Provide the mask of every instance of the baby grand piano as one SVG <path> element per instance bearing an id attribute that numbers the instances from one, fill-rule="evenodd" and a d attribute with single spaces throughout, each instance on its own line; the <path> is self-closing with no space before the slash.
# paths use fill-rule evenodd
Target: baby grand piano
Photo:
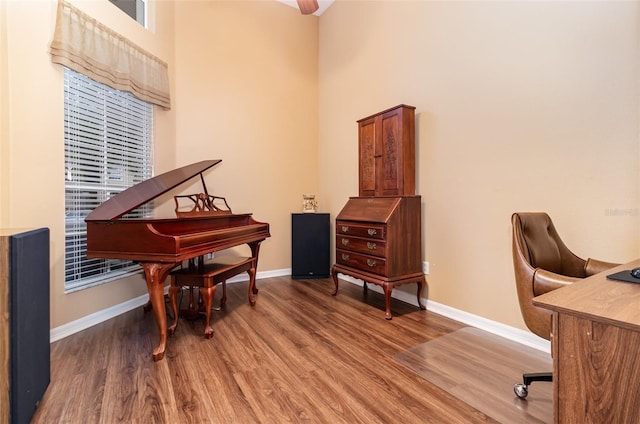
<path id="1" fill-rule="evenodd" d="M 202 173 L 217 164 L 222 160 L 206 160 L 179 168 L 154 177 L 131 187 L 114 196 L 92 211 L 85 219 L 87 226 L 87 258 L 103 258 L 126 259 L 138 262 L 144 270 L 150 301 L 160 334 L 159 344 L 153 351 L 153 359 L 157 361 L 163 358 L 166 347 L 168 331 L 164 295 L 164 282 L 170 271 L 184 261 L 243 244 L 249 245 L 256 268 L 260 243 L 270 236 L 268 223 L 257 222 L 250 214 L 234 214 L 229 210 L 218 209 L 212 204 L 202 210 L 202 202 L 195 201 L 193 211 L 178 213 L 176 218 L 119 219 L 124 215 L 196 176 L 200 176 L 205 192 L 198 197 L 206 203 L 209 198 Z"/>

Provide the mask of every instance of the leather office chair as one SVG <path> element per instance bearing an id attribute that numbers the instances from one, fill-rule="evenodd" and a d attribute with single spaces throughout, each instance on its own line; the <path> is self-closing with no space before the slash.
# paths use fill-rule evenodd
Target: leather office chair
<path id="1" fill-rule="evenodd" d="M 513 213 L 512 218 L 512 248 L 515 277 L 520 308 L 525 324 L 535 334 L 549 340 L 551 332 L 551 311 L 533 305 L 532 299 L 538 296 L 618 265 L 593 259 L 584 260 L 572 253 L 560 238 L 549 216 L 543 212 Z M 514 393 L 523 400 L 528 394 L 528 386 L 535 381 L 552 381 L 552 372 L 523 374 L 523 383 L 514 385 Z"/>

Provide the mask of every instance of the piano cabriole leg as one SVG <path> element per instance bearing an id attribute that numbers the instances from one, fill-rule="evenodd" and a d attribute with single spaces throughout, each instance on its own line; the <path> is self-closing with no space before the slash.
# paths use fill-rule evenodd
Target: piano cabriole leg
<path id="1" fill-rule="evenodd" d="M 158 346 L 152 351 L 154 361 L 158 361 L 164 358 L 168 333 L 166 311 L 164 299 L 164 288 L 163 284 L 169 272 L 176 265 L 172 263 L 163 263 L 141 262 L 140 264 L 144 269 L 150 300 L 159 331 L 160 335 L 160 340 Z"/>

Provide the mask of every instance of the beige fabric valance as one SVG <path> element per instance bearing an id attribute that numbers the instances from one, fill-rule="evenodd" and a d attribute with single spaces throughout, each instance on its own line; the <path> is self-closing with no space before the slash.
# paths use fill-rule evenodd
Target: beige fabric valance
<path id="1" fill-rule="evenodd" d="M 170 94 L 167 64 L 63 0 L 58 3 L 57 19 L 54 36 L 50 48 L 52 62 L 60 64 L 88 76 L 97 81 L 116 89 L 130 92 L 138 98 L 170 110 Z"/>

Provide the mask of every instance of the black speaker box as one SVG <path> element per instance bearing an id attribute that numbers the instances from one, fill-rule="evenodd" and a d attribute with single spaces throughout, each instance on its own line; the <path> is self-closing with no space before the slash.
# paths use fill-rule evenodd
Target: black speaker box
<path id="1" fill-rule="evenodd" d="M 292 279 L 327 278 L 330 274 L 330 221 L 328 213 L 297 213 L 292 215 Z"/>
<path id="2" fill-rule="evenodd" d="M 0 230 L 0 321 L 0 421 L 19 424 L 29 423 L 50 382 L 50 303 L 49 254 L 49 228 L 27 231 Z"/>

